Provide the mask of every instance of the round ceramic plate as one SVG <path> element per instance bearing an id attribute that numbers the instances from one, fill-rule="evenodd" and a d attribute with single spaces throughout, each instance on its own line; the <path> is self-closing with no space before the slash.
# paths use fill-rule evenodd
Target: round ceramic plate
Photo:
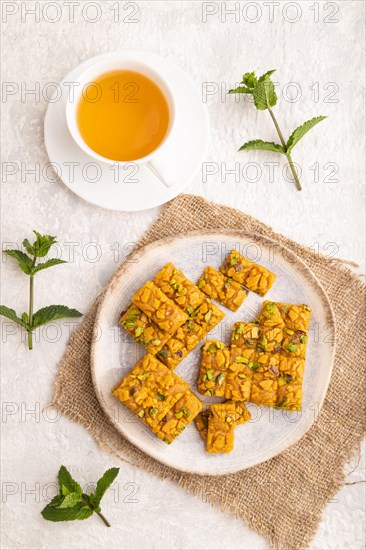
<path id="1" fill-rule="evenodd" d="M 166 465 L 188 472 L 213 475 L 231 473 L 250 467 L 267 460 L 282 452 L 301 438 L 317 417 L 326 393 L 332 370 L 334 351 L 335 326 L 331 307 L 323 289 L 313 274 L 297 256 L 268 239 L 259 236 L 242 234 L 199 233 L 193 232 L 184 237 L 162 240 L 145 247 L 132 256 L 113 277 L 102 301 L 96 318 L 94 343 L 92 349 L 92 375 L 97 396 L 104 410 L 119 431 L 140 449 Z M 234 247 L 248 257 L 259 263 L 277 274 L 276 282 L 267 295 L 266 299 L 291 303 L 307 303 L 312 309 L 304 382 L 303 408 L 301 412 L 289 412 L 248 404 L 252 417 L 251 421 L 235 428 L 235 450 L 228 454 L 209 455 L 206 451 L 193 421 L 171 445 L 167 445 L 152 434 L 148 428 L 111 394 L 112 389 L 144 353 L 144 348 L 133 342 L 118 325 L 119 313 L 128 306 L 135 291 L 148 280 L 152 280 L 165 263 L 171 261 L 184 272 L 189 279 L 196 282 L 207 264 L 218 268 L 229 251 Z M 225 318 L 208 336 L 228 342 L 233 323 L 240 320 L 247 321 L 256 319 L 264 299 L 250 292 L 240 309 L 234 313 L 221 306 L 225 313 Z M 175 372 L 187 381 L 198 397 L 206 403 L 219 402 L 223 400 L 204 397 L 198 393 L 196 384 L 200 360 L 200 345 L 180 363 Z"/>
<path id="2" fill-rule="evenodd" d="M 198 172 L 204 160 L 209 140 L 209 122 L 207 109 L 196 86 L 187 74 L 168 60 L 152 53 L 129 51 L 102 54 L 83 62 L 65 77 L 60 84 L 62 94 L 59 100 L 50 102 L 46 113 L 44 127 L 44 137 L 48 156 L 61 180 L 73 192 L 88 202 L 108 209 L 122 211 L 136 211 L 148 209 L 163 204 L 177 196 L 192 180 Z M 117 166 L 98 162 L 78 147 L 71 136 L 66 123 L 67 84 L 78 82 L 79 73 L 97 61 L 112 58 L 114 55 L 120 59 L 124 56 L 149 65 L 163 76 L 174 91 L 175 109 L 175 122 L 171 135 L 156 154 L 154 158 L 159 164 L 159 156 L 164 157 L 164 172 L 171 175 L 171 187 L 166 187 L 147 165 L 136 167 L 133 163 L 117 170 Z"/>

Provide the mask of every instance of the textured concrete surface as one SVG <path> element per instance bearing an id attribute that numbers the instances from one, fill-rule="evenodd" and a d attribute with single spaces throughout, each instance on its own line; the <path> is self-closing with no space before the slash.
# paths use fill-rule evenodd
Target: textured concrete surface
<path id="1" fill-rule="evenodd" d="M 43 142 L 43 119 L 47 104 L 48 83 L 58 81 L 80 61 L 101 52 L 122 48 L 156 51 L 184 68 L 203 91 L 212 123 L 212 138 L 207 160 L 205 171 L 186 190 L 229 205 L 236 206 L 272 225 L 275 229 L 323 253 L 358 262 L 364 274 L 364 144 L 363 139 L 364 25 L 365 5 L 362 1 L 310 2 L 241 2 L 235 15 L 224 12 L 236 3 L 166 2 L 42 2 L 38 3 L 39 14 L 29 14 L 36 2 L 1 2 L 3 39 L 2 50 L 2 78 L 7 85 L 2 107 L 3 176 L 2 185 L 3 247 L 30 237 L 32 228 L 59 236 L 61 255 L 71 263 L 37 275 L 35 287 L 37 308 L 53 302 L 67 304 L 84 311 L 137 239 L 156 217 L 160 209 L 128 215 L 106 211 L 89 205 L 69 192 L 47 167 L 47 159 Z M 7 324 L 2 327 L 2 390 L 3 394 L 2 437 L 3 548 L 50 549 L 83 548 L 266 549 L 269 545 L 241 522 L 223 514 L 172 485 L 122 463 L 118 482 L 105 498 L 104 509 L 113 526 L 108 531 L 98 519 L 62 525 L 44 522 L 39 511 L 54 492 L 55 475 L 61 463 L 67 465 L 78 480 L 86 484 L 95 481 L 105 468 L 116 465 L 116 459 L 101 451 L 82 428 L 43 409 L 52 398 L 52 383 L 72 325 L 65 321 L 43 330 L 33 352 L 27 352 L 19 331 Z M 235 152 L 244 141 L 258 137 L 275 140 L 275 132 L 267 113 L 258 112 L 246 101 L 237 102 L 223 93 L 247 71 L 254 69 L 260 72 L 277 67 L 279 102 L 276 112 L 286 135 L 305 120 L 321 113 L 330 118 L 311 132 L 295 150 L 294 159 L 302 168 L 303 193 L 299 193 L 283 176 L 283 160 L 272 154 Z M 344 487 L 328 505 L 312 549 L 364 549 L 365 528 L 364 483 Z M 27 307 L 27 281 L 9 258 L 2 263 L 3 302 L 20 312 Z M 363 459 L 348 481 L 365 479 Z M 36 88 L 38 97 L 24 92 Z M 237 168 L 239 174 L 224 171 Z M 357 466 L 355 460 L 346 471 Z"/>

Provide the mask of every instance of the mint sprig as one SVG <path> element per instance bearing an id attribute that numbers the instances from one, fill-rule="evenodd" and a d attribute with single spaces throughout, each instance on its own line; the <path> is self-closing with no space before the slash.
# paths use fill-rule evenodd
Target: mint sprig
<path id="1" fill-rule="evenodd" d="M 82 487 L 73 478 L 65 466 L 61 466 L 58 474 L 59 492 L 41 512 L 44 519 L 55 522 L 65 521 L 82 520 L 89 518 L 95 512 L 109 528 L 110 524 L 101 511 L 100 504 L 102 498 L 117 476 L 119 472 L 119 468 L 112 468 L 106 471 L 97 483 L 95 494 L 88 495 L 82 492 Z"/>
<path id="2" fill-rule="evenodd" d="M 325 116 L 319 116 L 307 121 L 295 129 L 289 138 L 286 143 L 284 138 L 272 109 L 277 104 L 277 97 L 274 85 L 270 77 L 276 70 L 270 70 L 258 79 L 254 72 L 244 74 L 241 83 L 237 88 L 229 90 L 228 94 L 252 94 L 255 106 L 258 110 L 268 110 L 280 139 L 280 144 L 272 142 L 264 141 L 260 139 L 252 140 L 243 144 L 239 150 L 257 150 L 273 152 L 283 154 L 287 157 L 296 186 L 298 190 L 302 189 L 301 185 L 292 160 L 291 153 L 296 144 L 315 126 L 327 117 Z"/>
<path id="3" fill-rule="evenodd" d="M 28 313 L 23 313 L 20 318 L 14 310 L 4 305 L 0 305 L 0 314 L 21 326 L 28 334 L 28 347 L 31 351 L 33 347 L 33 331 L 40 326 L 61 318 L 76 318 L 82 316 L 80 312 L 62 305 L 52 305 L 41 309 L 34 313 L 33 311 L 34 299 L 34 275 L 40 271 L 60 264 L 67 263 L 63 260 L 54 258 L 46 261 L 37 263 L 37 259 L 45 257 L 48 253 L 52 245 L 56 243 L 56 237 L 48 235 L 42 235 L 35 230 L 36 239 L 32 245 L 27 238 L 22 242 L 28 254 L 18 250 L 4 250 L 4 253 L 16 260 L 20 269 L 30 278 L 29 295 L 29 309 Z"/>

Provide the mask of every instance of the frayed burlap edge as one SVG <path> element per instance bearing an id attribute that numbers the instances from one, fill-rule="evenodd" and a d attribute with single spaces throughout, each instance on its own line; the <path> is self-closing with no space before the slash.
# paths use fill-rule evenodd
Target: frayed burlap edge
<path id="1" fill-rule="evenodd" d="M 58 410 L 70 419 L 84 426 L 103 449 L 125 462 L 144 469 L 163 479 L 170 479 L 190 493 L 244 521 L 264 537 L 276 549 L 297 550 L 309 545 L 317 530 L 324 507 L 345 483 L 344 465 L 350 461 L 358 450 L 365 433 L 365 376 L 359 367 L 365 363 L 366 350 L 365 345 L 366 322 L 365 309 L 365 286 L 349 269 L 290 240 L 253 218 L 235 209 L 214 204 L 195 196 L 181 195 L 167 205 L 163 213 L 136 246 L 135 250 L 156 240 L 181 234 L 194 230 L 244 230 L 271 238 L 290 249 L 302 259 L 318 278 L 326 292 L 333 308 L 337 324 L 337 349 L 333 374 L 326 399 L 315 423 L 300 441 L 278 456 L 253 468 L 234 474 L 217 477 L 186 474 L 163 465 L 141 452 L 118 433 L 103 412 L 94 393 L 90 371 L 90 348 L 93 336 L 94 320 L 102 294 L 98 297 L 71 338 L 66 353 L 60 364 L 55 384 L 54 401 Z"/>

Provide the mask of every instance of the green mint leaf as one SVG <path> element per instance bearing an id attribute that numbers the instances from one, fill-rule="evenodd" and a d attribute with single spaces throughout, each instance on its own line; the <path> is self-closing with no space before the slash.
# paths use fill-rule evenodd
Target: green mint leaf
<path id="1" fill-rule="evenodd" d="M 256 85 L 258 81 L 258 80 L 254 72 L 249 72 L 251 73 L 245 73 L 243 76 L 242 81 L 244 85 L 251 89 L 253 89 Z"/>
<path id="2" fill-rule="evenodd" d="M 21 251 L 17 250 L 13 249 L 15 250 L 4 250 L 4 254 L 5 253 L 9 256 L 15 258 L 18 262 L 19 268 L 26 274 L 31 276 L 33 261 L 28 255 Z"/>
<path id="3" fill-rule="evenodd" d="M 78 492 L 73 492 L 75 493 L 70 493 L 66 495 L 63 499 L 63 500 L 59 506 L 59 508 L 63 509 L 66 508 L 71 508 L 73 507 L 80 502 L 81 502 L 81 494 Z"/>
<path id="4" fill-rule="evenodd" d="M 46 269 L 53 266 L 65 263 L 67 263 L 66 261 L 59 259 L 53 258 L 45 262 L 37 264 L 32 270 L 32 274 L 34 274 L 41 270 Z"/>
<path id="5" fill-rule="evenodd" d="M 15 310 L 9 308 L 3 305 L 0 305 L 0 315 L 1 315 L 11 320 L 19 325 L 25 329 L 28 330 L 28 324 L 23 317 L 23 316 L 27 314 L 22 314 L 22 318 L 19 318 L 16 314 Z"/>
<path id="6" fill-rule="evenodd" d="M 52 504 L 55 500 L 54 498 L 42 511 L 41 513 L 44 519 L 55 522 L 66 521 L 80 520 L 84 520 L 88 518 L 93 514 L 93 510 L 88 506 L 82 502 L 80 502 L 71 507 L 67 508 L 56 507 L 56 506 Z"/>
<path id="7" fill-rule="evenodd" d="M 64 497 L 70 494 L 77 493 L 81 497 L 82 493 L 82 489 L 80 485 L 74 480 L 69 472 L 66 467 L 62 465 L 58 473 L 58 480 L 60 488 L 60 492 Z"/>
<path id="8" fill-rule="evenodd" d="M 30 243 L 28 239 L 24 239 L 23 242 L 23 246 L 26 248 L 27 252 L 33 256 L 35 255 L 34 252 L 33 246 Z"/>
<path id="9" fill-rule="evenodd" d="M 271 76 L 275 71 L 276 73 L 276 69 L 272 70 L 270 70 L 263 74 L 259 79 L 259 81 L 262 81 L 270 77 L 271 77 Z"/>
<path id="10" fill-rule="evenodd" d="M 98 507 L 105 493 L 117 476 L 119 472 L 119 468 L 112 468 L 108 469 L 98 481 L 97 484 L 95 494 L 90 496 L 91 502 L 94 507 Z"/>
<path id="11" fill-rule="evenodd" d="M 38 257 L 42 257 L 46 256 L 50 249 L 52 245 L 56 243 L 56 237 L 48 235 L 42 235 L 35 230 L 33 231 L 37 237 L 32 246 L 34 256 Z"/>
<path id="12" fill-rule="evenodd" d="M 66 306 L 60 305 L 51 305 L 43 308 L 39 310 L 33 315 L 33 321 L 32 330 L 40 326 L 48 323 L 55 320 L 63 318 L 77 318 L 82 316 L 82 313 L 75 309 L 72 309 Z"/>
<path id="13" fill-rule="evenodd" d="M 25 312 L 24 312 L 21 317 L 24 324 L 27 326 L 29 325 L 29 318 L 27 313 Z"/>
<path id="14" fill-rule="evenodd" d="M 326 116 L 319 116 L 307 121 L 303 124 L 295 129 L 289 138 L 287 144 L 287 152 L 291 152 L 294 147 L 306 134 L 308 132 L 321 121 L 327 118 Z"/>
<path id="15" fill-rule="evenodd" d="M 60 494 L 58 494 L 48 503 L 47 507 L 53 507 L 58 508 L 62 503 L 64 499 L 64 497 Z"/>
<path id="16" fill-rule="evenodd" d="M 274 85 L 270 78 L 270 77 L 274 70 L 271 70 L 266 73 L 260 77 L 256 85 L 253 90 L 254 103 L 257 109 L 261 110 L 265 110 L 276 105 L 277 101 L 277 97 Z"/>
<path id="17" fill-rule="evenodd" d="M 285 152 L 282 146 L 282 145 L 274 143 L 275 142 L 269 142 L 258 139 L 247 142 L 240 147 L 239 151 L 244 150 L 259 150 L 285 154 Z"/>
<path id="18" fill-rule="evenodd" d="M 228 94 L 252 94 L 253 92 L 252 90 L 244 86 L 240 86 L 234 89 L 230 89 L 228 92 Z"/>

